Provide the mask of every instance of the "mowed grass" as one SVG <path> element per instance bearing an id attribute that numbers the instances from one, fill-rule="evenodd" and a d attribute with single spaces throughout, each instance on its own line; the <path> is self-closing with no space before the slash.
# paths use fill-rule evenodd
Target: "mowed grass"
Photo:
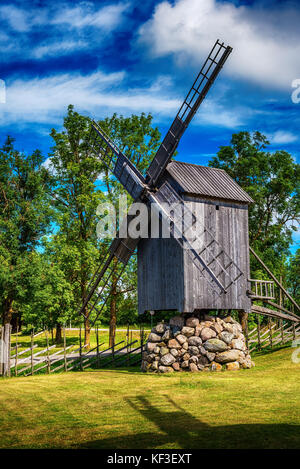
<path id="1" fill-rule="evenodd" d="M 180 373 L 165 375 L 142 374 L 137 369 L 121 370 L 101 370 L 37 376 L 25 378 L 0 379 L 0 448 L 80 448 L 139 449 L 143 448 L 158 449 L 229 448 L 300 448 L 300 400 L 299 377 L 300 365 L 290 361 L 294 349 L 286 348 L 255 357 L 256 367 L 250 370 L 242 370 L 237 372 L 203 373 L 192 374 Z"/>

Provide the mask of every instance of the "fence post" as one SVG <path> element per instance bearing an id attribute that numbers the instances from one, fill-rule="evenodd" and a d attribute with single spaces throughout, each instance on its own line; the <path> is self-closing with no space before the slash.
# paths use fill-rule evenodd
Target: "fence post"
<path id="1" fill-rule="evenodd" d="M 11 325 L 6 323 L 4 327 L 2 327 L 2 331 L 1 335 L 2 339 L 1 343 L 0 360 L 2 367 L 2 372 L 3 376 L 10 376 L 10 343 L 11 329 Z"/>
<path id="2" fill-rule="evenodd" d="M 272 334 L 271 321 L 272 320 L 268 319 L 269 335 L 270 345 L 272 349 L 273 344 L 272 339 Z"/>
<path id="3" fill-rule="evenodd" d="M 257 314 L 257 331 L 258 343 L 258 347 L 259 351 L 261 350 L 261 346 L 260 333 L 260 316 L 261 315 Z"/>
<path id="4" fill-rule="evenodd" d="M 100 367 L 99 351 L 99 337 L 98 324 L 96 327 L 96 333 L 97 349 L 97 369 L 101 368 Z"/>
<path id="5" fill-rule="evenodd" d="M 49 343 L 48 330 L 45 330 L 47 346 L 47 373 L 50 374 L 50 365 L 51 367 L 50 363 L 49 348 Z"/>
<path id="6" fill-rule="evenodd" d="M 127 367 L 129 367 L 129 346 L 128 348 L 129 342 L 129 324 L 128 322 L 127 328 L 127 332 L 126 337 L 127 341 L 126 348 L 127 353 L 126 360 Z"/>
<path id="7" fill-rule="evenodd" d="M 67 370 L 67 364 L 66 349 L 66 340 L 65 325 L 64 326 L 63 330 L 64 338 L 64 368 L 66 372 Z"/>
<path id="8" fill-rule="evenodd" d="M 280 319 L 280 323 L 281 335 L 281 341 L 283 345 L 284 343 L 284 332 L 283 325 L 283 321 L 284 320 Z"/>
<path id="9" fill-rule="evenodd" d="M 145 327 L 141 326 L 141 331 L 140 329 L 141 333 L 140 341 L 141 343 L 141 360 L 143 357 L 143 352 L 144 336 L 144 328 Z"/>
<path id="10" fill-rule="evenodd" d="M 247 316 L 245 327 L 245 336 L 247 349 L 249 349 L 249 344 L 248 329 L 248 313 Z"/>
<path id="11" fill-rule="evenodd" d="M 35 374 L 34 373 L 33 368 L 33 341 L 34 329 L 31 334 L 31 375 Z"/>
<path id="12" fill-rule="evenodd" d="M 15 376 L 19 375 L 18 374 L 17 365 L 18 367 L 18 334 L 19 328 L 17 324 L 16 337 L 16 348 L 15 365 Z"/>
<path id="13" fill-rule="evenodd" d="M 80 369 L 82 372 L 82 343 L 81 328 L 81 324 L 80 327 L 80 338 L 79 336 L 80 342 Z"/>
<path id="14" fill-rule="evenodd" d="M 297 339 L 296 338 L 295 323 L 294 321 L 292 327 L 293 325 L 293 340 Z"/>

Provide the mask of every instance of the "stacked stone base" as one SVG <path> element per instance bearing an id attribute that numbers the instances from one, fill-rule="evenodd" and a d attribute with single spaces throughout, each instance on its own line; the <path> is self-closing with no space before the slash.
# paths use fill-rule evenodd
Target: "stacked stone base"
<path id="1" fill-rule="evenodd" d="M 193 315 L 185 319 L 181 316 L 177 316 L 171 319 L 169 324 L 160 323 L 152 329 L 147 342 L 142 362 L 142 370 L 146 371 L 162 373 L 178 371 L 189 371 L 193 372 L 206 371 L 239 370 L 254 366 L 246 346 L 245 338 L 239 323 L 229 316 L 224 319 L 205 315 L 203 320 Z"/>

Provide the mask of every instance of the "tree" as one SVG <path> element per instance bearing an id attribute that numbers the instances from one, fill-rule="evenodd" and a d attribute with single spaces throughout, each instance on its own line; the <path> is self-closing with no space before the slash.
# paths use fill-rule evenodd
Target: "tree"
<path id="1" fill-rule="evenodd" d="M 16 317 L 21 315 L 23 306 L 29 303 L 32 292 L 29 286 L 32 279 L 36 273 L 36 268 L 39 260 L 35 253 L 40 244 L 41 238 L 49 231 L 52 213 L 49 194 L 51 190 L 52 180 L 48 170 L 42 166 L 43 158 L 41 153 L 37 150 L 28 156 L 14 149 L 12 138 L 8 137 L 0 152 L 0 298 L 2 319 L 2 323 L 11 323 Z"/>
<path id="2" fill-rule="evenodd" d="M 216 156 L 209 162 L 209 166 L 224 169 L 256 202 L 249 207 L 249 232 L 250 244 L 263 260 L 273 271 L 278 276 L 282 274 L 289 251 L 289 247 L 292 241 L 292 232 L 299 217 L 299 166 L 294 161 L 291 155 L 285 151 L 281 150 L 272 153 L 266 150 L 269 143 L 266 137 L 259 132 L 254 132 L 251 136 L 250 132 L 240 132 L 232 135 L 231 145 L 221 147 Z M 254 259 L 251 265 L 251 278 L 264 278 L 265 272 L 261 272 L 261 265 Z M 247 313 L 240 312 L 239 317 L 244 330 L 246 326 Z"/>
<path id="3" fill-rule="evenodd" d="M 61 133 L 52 128 L 51 135 L 55 144 L 50 154 L 50 164 L 55 180 L 55 187 L 53 191 L 55 202 L 55 220 L 57 227 L 56 233 L 52 236 L 54 251 L 61 250 L 62 254 L 60 258 L 62 264 L 61 268 L 65 271 L 68 280 L 73 286 L 77 309 L 84 300 L 90 275 L 93 271 L 100 254 L 96 236 L 96 208 L 103 198 L 103 194 L 95 189 L 95 184 L 102 170 L 102 165 L 91 152 L 88 144 L 89 128 L 89 119 L 75 112 L 73 106 L 69 106 L 67 115 L 64 120 L 64 129 Z M 85 345 L 89 345 L 90 331 L 90 323 L 86 311 L 84 315 Z"/>
<path id="4" fill-rule="evenodd" d="M 98 122 L 102 128 L 119 148 L 138 169 L 143 173 L 145 172 L 157 151 L 160 141 L 160 134 L 157 128 L 152 128 L 152 117 L 149 113 L 146 117 L 142 112 L 141 116 L 132 115 L 129 119 L 115 114 L 111 117 Z M 137 304 L 136 297 L 137 296 L 136 289 L 137 281 L 136 274 L 137 268 L 135 255 L 130 260 L 125 273 L 122 278 L 122 282 L 120 287 L 118 287 L 117 276 L 113 276 L 112 281 L 111 299 L 109 305 L 109 346 L 113 346 L 115 337 L 117 318 L 118 306 L 121 302 L 123 309 L 126 303 L 129 307 Z M 107 190 L 107 198 L 115 207 L 116 213 L 118 213 L 118 199 L 121 193 L 127 194 L 123 188 L 108 172 L 106 168 L 104 170 L 104 180 Z M 129 293 L 134 291 L 134 296 Z M 126 295 L 126 299 L 124 302 L 124 295 Z"/>
<path id="5" fill-rule="evenodd" d="M 293 227 L 299 220 L 299 180 L 300 172 L 299 165 L 295 163 L 293 158 L 288 152 L 281 150 L 273 152 L 267 151 L 268 141 L 266 137 L 259 132 L 254 132 L 251 136 L 250 132 L 240 132 L 232 136 L 231 145 L 221 147 L 217 155 L 209 162 L 210 166 L 224 169 L 256 202 L 249 207 L 249 230 L 250 244 L 265 262 L 279 275 L 284 262 L 289 253 L 289 247 L 292 241 L 292 231 L 297 228 Z M 260 269 L 259 265 L 253 263 L 254 271 Z"/>
<path id="6" fill-rule="evenodd" d="M 89 144 L 90 126 L 89 119 L 75 112 L 73 106 L 69 106 L 67 115 L 64 121 L 64 131 L 58 132 L 53 129 L 51 135 L 55 144 L 50 155 L 50 160 L 56 180 L 56 186 L 54 192 L 56 211 L 56 221 L 58 228 L 55 238 L 58 245 L 65 246 L 64 250 L 66 254 L 64 262 L 68 267 L 68 277 L 74 288 L 74 294 L 79 304 L 83 302 L 86 296 L 89 281 L 104 250 L 108 244 L 108 240 L 98 240 L 96 234 L 96 227 L 98 219 L 96 210 L 99 203 L 109 201 L 118 207 L 118 197 L 123 191 L 121 185 L 110 175 L 100 159 L 95 156 Z M 126 155 L 140 170 L 144 170 L 152 158 L 158 146 L 160 136 L 157 130 L 151 127 L 152 117 L 143 115 L 128 118 L 113 116 L 98 123 Z M 118 299 L 120 295 L 115 277 L 112 286 L 112 293 L 110 303 L 110 326 L 112 335 L 115 329 Z M 87 307 L 84 312 L 85 344 L 89 345 L 90 329 L 90 319 Z M 104 183 L 107 194 L 100 189 Z M 73 259 L 72 264 L 68 261 L 68 257 Z"/>

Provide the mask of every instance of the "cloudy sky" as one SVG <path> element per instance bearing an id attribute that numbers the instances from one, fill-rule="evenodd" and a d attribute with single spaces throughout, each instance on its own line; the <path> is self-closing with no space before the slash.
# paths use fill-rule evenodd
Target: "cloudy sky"
<path id="1" fill-rule="evenodd" d="M 0 78 L 5 83 L 6 99 L 4 103 L 3 82 L 0 82 L 0 133 L 1 143 L 8 133 L 17 139 L 16 145 L 20 150 L 29 151 L 38 147 L 42 149 L 46 159 L 51 143 L 49 132 L 52 127 L 60 128 L 68 104 L 73 103 L 79 112 L 99 119 L 116 112 L 125 115 L 144 112 L 153 114 L 155 123 L 163 133 L 167 130 L 202 63 L 217 38 L 232 46 L 233 52 L 181 143 L 178 159 L 205 165 L 220 146 L 228 143 L 233 132 L 244 130 L 259 130 L 269 137 L 272 149 L 286 149 L 299 160 L 300 103 L 292 102 L 292 91 L 297 99 L 297 89 L 291 85 L 300 85 L 300 5 L 299 1 L 273 0 L 178 0 L 68 1 L 54 2 L 38 0 L 0 0 L 0 44 L 2 55 Z"/>

